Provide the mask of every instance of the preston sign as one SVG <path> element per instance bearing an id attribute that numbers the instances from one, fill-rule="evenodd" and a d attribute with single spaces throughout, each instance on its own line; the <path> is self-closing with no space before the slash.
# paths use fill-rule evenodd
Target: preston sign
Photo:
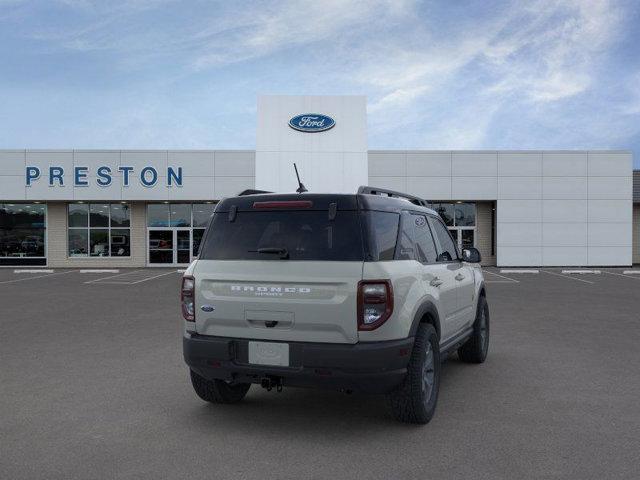
<path id="1" fill-rule="evenodd" d="M 332 118 L 326 115 L 314 113 L 308 113 L 304 114 L 301 114 L 294 117 L 289 120 L 289 126 L 298 131 L 311 133 L 320 132 L 328 130 L 335 126 L 336 121 Z"/>
<path id="2" fill-rule="evenodd" d="M 89 185 L 89 168 L 84 166 L 74 166 L 69 176 L 62 166 L 51 166 L 43 172 L 37 166 L 27 166 L 25 173 L 25 185 L 28 187 L 45 176 L 49 186 L 64 186 L 71 183 L 74 187 L 83 187 Z M 146 187 L 154 187 L 159 181 L 159 172 L 154 166 L 146 166 L 138 172 L 131 166 L 118 166 L 115 172 L 108 166 L 99 166 L 95 172 L 95 182 L 98 186 L 106 187 L 112 184 L 114 174 L 120 174 L 122 178 L 122 187 L 128 187 L 132 178 L 137 177 L 142 185 Z M 166 186 L 173 186 L 182 187 L 183 177 L 182 167 L 169 166 L 166 170 Z"/>

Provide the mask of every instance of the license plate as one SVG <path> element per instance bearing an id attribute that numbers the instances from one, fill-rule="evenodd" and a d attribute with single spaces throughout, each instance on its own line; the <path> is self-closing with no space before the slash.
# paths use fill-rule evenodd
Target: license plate
<path id="1" fill-rule="evenodd" d="M 289 345 L 286 343 L 258 342 L 250 341 L 248 345 L 248 359 L 250 364 L 281 366 L 289 366 Z"/>

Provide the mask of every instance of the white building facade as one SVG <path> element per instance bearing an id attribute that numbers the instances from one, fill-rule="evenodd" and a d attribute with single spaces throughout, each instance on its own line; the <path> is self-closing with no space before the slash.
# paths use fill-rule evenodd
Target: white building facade
<path id="1" fill-rule="evenodd" d="M 197 255 L 198 244 L 217 201 L 247 189 L 293 192 L 297 186 L 293 165 L 295 161 L 306 186 L 312 192 L 355 192 L 358 186 L 366 184 L 413 194 L 428 200 L 440 212 L 460 246 L 475 245 L 483 253 L 484 263 L 502 266 L 628 266 L 639 260 L 640 232 L 638 204 L 634 208 L 632 154 L 624 151 L 461 151 L 367 150 L 366 98 L 359 96 L 269 96 L 259 97 L 256 150 L 154 151 L 108 150 L 0 150 L 0 266 L 125 267 L 184 265 Z"/>

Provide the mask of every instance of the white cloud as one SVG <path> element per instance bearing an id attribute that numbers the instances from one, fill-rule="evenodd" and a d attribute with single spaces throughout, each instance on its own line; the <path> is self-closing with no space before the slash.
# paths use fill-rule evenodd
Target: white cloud
<path id="1" fill-rule="evenodd" d="M 617 34 L 615 28 L 621 18 L 621 11 L 605 0 L 595 0 L 588 2 L 575 1 L 563 2 L 539 2 L 539 8 L 529 23 L 524 23 L 524 28 L 514 29 L 492 43 L 487 57 L 497 65 L 496 72 L 502 78 L 495 86 L 500 93 L 520 93 L 535 102 L 557 101 L 586 91 L 591 86 L 591 79 L 598 56 Z"/>
<path id="2" fill-rule="evenodd" d="M 142 64 L 148 59 L 179 57 L 182 63 L 199 71 L 251 60 L 303 46 L 312 46 L 307 57 L 291 59 L 300 62 L 310 61 L 317 56 L 331 55 L 336 65 L 350 65 L 349 71 L 339 72 L 344 80 L 361 85 L 371 94 L 374 109 L 403 107 L 407 101 L 428 93 L 437 94 L 436 85 L 445 84 L 473 62 L 490 71 L 490 78 L 483 85 L 489 93 L 525 96 L 535 102 L 557 101 L 583 92 L 591 86 L 590 75 L 594 60 L 613 38 L 616 24 L 621 20 L 621 10 L 607 0 L 539 0 L 522 5 L 518 2 L 489 19 L 461 19 L 460 28 L 439 32 L 437 19 L 421 18 L 414 1 L 375 0 L 367 1 L 328 0 L 321 2 L 261 2 L 250 5 L 222 2 L 194 17 L 192 22 L 180 29 L 159 29 L 138 14 L 155 9 L 167 3 L 167 13 L 173 8 L 168 0 L 141 0 L 130 2 L 100 2 L 88 0 L 61 0 L 73 9 L 94 14 L 90 19 L 76 26 L 42 28 L 30 36 L 47 42 L 49 48 L 60 48 L 85 52 L 107 50 L 117 52 L 131 64 Z"/>
<path id="3" fill-rule="evenodd" d="M 171 86 L 185 79 L 200 78 L 212 82 L 223 75 L 238 75 L 224 80 L 241 86 L 230 101 L 245 109 L 256 92 L 327 93 L 363 93 L 369 96 L 371 146 L 401 146 L 421 148 L 474 148 L 491 147 L 513 138 L 523 146 L 583 137 L 614 139 L 613 124 L 628 135 L 629 128 L 620 128 L 617 116 L 626 116 L 625 121 L 636 124 L 640 109 L 640 76 L 630 76 L 619 88 L 610 85 L 606 63 L 618 38 L 628 34 L 625 5 L 613 0 L 534 0 L 529 2 L 491 3 L 467 15 L 459 7 L 454 13 L 412 0 L 328 0 L 320 2 L 280 1 L 198 3 L 192 10 L 165 0 L 110 1 L 62 0 L 63 9 L 76 13 L 81 21 L 66 24 L 40 22 L 37 29 L 24 30 L 48 52 L 92 54 L 112 62 L 111 69 L 125 72 L 135 81 L 138 72 L 152 71 L 144 78 Z M 186 114 L 174 130 L 190 144 L 197 143 L 195 137 L 207 129 Z M 559 132 L 571 123 L 573 131 L 550 141 L 536 126 L 550 127 Z M 157 112 L 131 108 L 131 118 L 155 117 Z M 204 88 L 193 95 L 224 101 L 224 93 L 216 96 Z M 111 135 L 123 135 L 130 129 L 126 123 Z M 494 128 L 507 115 L 513 124 Z M 150 130 L 139 134 L 157 139 Z"/>
<path id="4" fill-rule="evenodd" d="M 326 0 L 321 2 L 310 2 L 302 3 L 295 1 L 267 3 L 246 11 L 235 11 L 222 20 L 222 28 L 215 26 L 196 33 L 194 38 L 203 43 L 199 48 L 193 63 L 196 68 L 200 69 L 244 61 L 265 56 L 281 50 L 307 45 L 316 45 L 320 50 L 325 44 L 334 49 L 341 40 L 364 30 L 369 31 L 373 25 L 382 26 L 394 18 L 404 16 L 409 10 L 409 2 L 386 0 L 354 1 L 336 0 Z M 335 55 L 340 56 L 345 53 L 337 51 Z M 367 41 L 364 37 L 359 41 Z"/>
<path id="5" fill-rule="evenodd" d="M 249 3 L 231 2 L 216 2 L 200 5 L 200 11 L 193 10 L 180 27 L 166 28 L 149 20 L 147 12 L 162 9 L 165 16 L 175 10 L 176 16 L 182 16 L 184 7 L 169 0 L 103 1 L 89 0 L 59 0 L 60 4 L 83 15 L 82 23 L 66 25 L 47 24 L 28 34 L 32 38 L 47 42 L 47 47 L 85 52 L 109 50 L 125 56 L 135 56 L 140 59 L 181 55 L 185 64 L 199 70 L 213 68 L 263 57 L 279 51 L 305 45 L 334 48 L 344 39 L 365 40 L 357 34 L 385 26 L 411 11 L 414 0 L 324 0 L 320 2 L 303 2 L 292 0 L 275 2 L 263 1 Z"/>
<path id="6" fill-rule="evenodd" d="M 482 147 L 491 142 L 490 125 L 502 106 L 512 108 L 517 103 L 524 109 L 538 108 L 544 123 L 545 105 L 553 105 L 589 92 L 598 83 L 601 62 L 606 58 L 607 50 L 618 37 L 623 18 L 622 8 L 608 0 L 578 1 L 554 1 L 540 0 L 524 8 L 519 4 L 515 4 L 491 20 L 464 23 L 464 27 L 434 42 L 428 32 L 417 32 L 422 39 L 406 42 L 400 37 L 397 42 L 382 47 L 379 61 L 363 65 L 356 76 L 367 90 L 375 92 L 370 103 L 370 111 L 385 116 L 384 121 L 373 122 L 374 137 L 390 132 L 416 102 L 448 109 L 444 122 L 436 113 L 437 123 L 425 116 L 426 129 L 422 140 L 429 146 L 448 144 L 463 147 Z M 416 45 L 412 49 L 402 48 L 402 43 Z"/>
<path id="7" fill-rule="evenodd" d="M 371 113 L 375 113 L 390 108 L 395 108 L 406 105 L 425 94 L 429 87 L 426 84 L 421 86 L 395 89 L 390 93 L 384 96 L 368 107 L 368 111 Z"/>

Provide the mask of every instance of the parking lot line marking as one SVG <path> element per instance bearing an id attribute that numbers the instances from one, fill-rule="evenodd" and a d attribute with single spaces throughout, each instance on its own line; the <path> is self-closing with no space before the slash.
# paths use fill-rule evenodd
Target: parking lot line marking
<path id="1" fill-rule="evenodd" d="M 576 278 L 566 275 L 561 274 L 554 272 L 543 270 L 542 271 L 543 273 L 547 273 L 548 274 L 557 276 L 581 282 L 590 284 L 594 284 L 594 282 L 578 278 Z"/>
<path id="2" fill-rule="evenodd" d="M 83 273 L 118 273 L 121 271 L 118 269 L 82 269 L 78 272 Z"/>
<path id="3" fill-rule="evenodd" d="M 520 283 L 509 280 L 485 280 L 485 283 L 498 283 L 507 284 Z"/>
<path id="4" fill-rule="evenodd" d="M 84 282 L 86 284 L 88 284 L 98 282 L 102 280 L 105 280 L 131 274 L 139 272 L 141 272 L 144 270 L 136 270 L 134 271 L 128 272 L 110 276 L 106 277 L 103 277 Z"/>
<path id="5" fill-rule="evenodd" d="M 55 271 L 51 269 L 15 269 L 13 273 L 15 274 L 18 273 L 52 273 Z"/>
<path id="6" fill-rule="evenodd" d="M 501 268 L 500 273 L 517 274 L 528 274 L 526 273 L 533 274 L 538 274 L 540 270 L 534 269 L 502 269 Z"/>
<path id="7" fill-rule="evenodd" d="M 623 274 L 627 275 L 640 274 L 640 270 L 627 270 L 623 271 Z"/>
<path id="8" fill-rule="evenodd" d="M 485 273 L 497 276 L 497 277 L 508 280 L 514 283 L 520 283 L 519 281 L 496 273 L 491 272 L 487 270 L 483 270 L 483 273 Z"/>
<path id="9" fill-rule="evenodd" d="M 605 271 L 603 272 L 610 275 L 614 275 L 623 277 L 636 280 L 640 280 L 640 277 L 635 277 L 628 275 L 611 272 Z"/>
<path id="10" fill-rule="evenodd" d="M 174 271 L 169 271 L 171 272 L 166 272 L 162 274 L 161 274 L 151 277 L 136 281 L 130 283 L 131 285 L 140 283 L 144 282 L 167 275 L 175 273 L 178 273 Z"/>
<path id="11" fill-rule="evenodd" d="M 602 272 L 599 270 L 589 270 L 579 269 L 575 269 L 573 270 L 562 270 L 561 273 L 564 274 L 599 274 Z"/>
<path id="12" fill-rule="evenodd" d="M 12 283 L 31 280 L 41 278 L 53 276 L 61 275 L 74 272 L 74 270 L 70 270 L 70 271 L 61 272 L 48 274 L 46 275 L 41 275 L 30 277 L 23 278 L 12 280 L 4 281 L 0 281 L 0 284 L 3 284 Z"/>

